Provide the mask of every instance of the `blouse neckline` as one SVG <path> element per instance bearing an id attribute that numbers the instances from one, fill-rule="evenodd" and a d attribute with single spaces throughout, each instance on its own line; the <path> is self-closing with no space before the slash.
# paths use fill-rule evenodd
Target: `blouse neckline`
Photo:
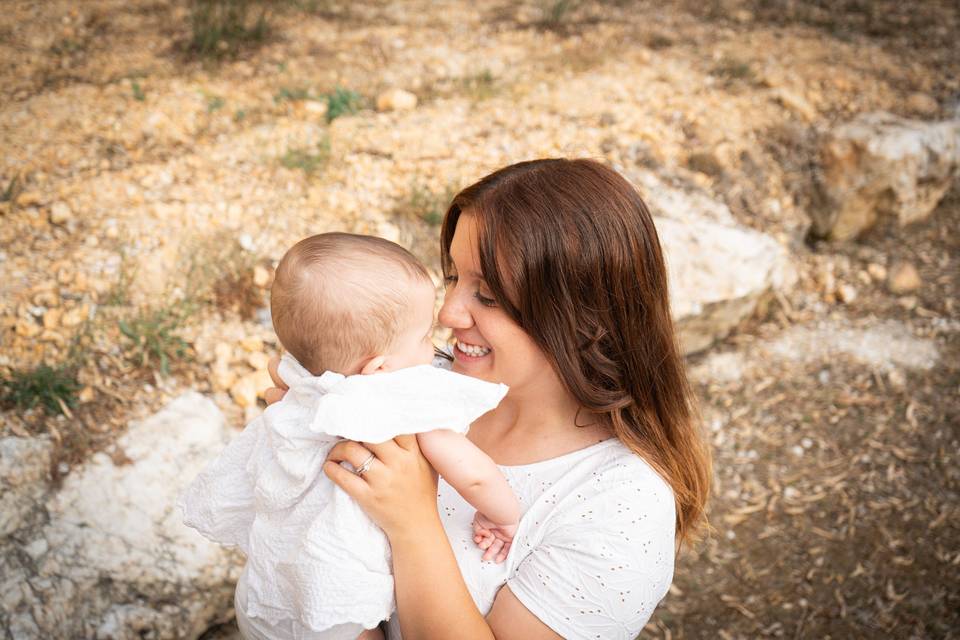
<path id="1" fill-rule="evenodd" d="M 571 460 L 608 447 L 615 443 L 620 443 L 619 439 L 615 437 L 611 437 L 601 441 L 573 451 L 553 457 L 538 461 L 519 465 L 497 465 L 500 469 L 512 471 L 529 469 L 543 465 L 553 464 L 561 461 L 568 462 Z"/>

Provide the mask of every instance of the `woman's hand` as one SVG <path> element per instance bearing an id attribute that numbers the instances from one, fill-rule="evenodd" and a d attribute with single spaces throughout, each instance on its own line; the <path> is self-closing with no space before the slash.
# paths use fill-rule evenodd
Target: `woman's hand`
<path id="1" fill-rule="evenodd" d="M 279 356 L 272 356 L 268 363 L 268 371 L 270 376 L 276 387 L 269 388 L 264 393 L 264 399 L 268 405 L 272 404 L 282 399 L 286 392 L 289 388 L 280 377 L 278 371 L 280 360 Z"/>
<path id="2" fill-rule="evenodd" d="M 437 508 L 437 474 L 421 452 L 415 435 L 403 435 L 380 444 L 362 443 L 346 440 L 340 442 L 332 448 L 324 465 L 324 471 L 329 478 L 360 504 L 364 511 L 386 534 L 390 540 L 414 537 L 433 521 L 440 526 Z M 367 469 L 361 476 L 340 465 L 344 461 L 349 462 L 356 470 L 366 463 Z M 375 457 L 367 463 L 372 453 Z"/>

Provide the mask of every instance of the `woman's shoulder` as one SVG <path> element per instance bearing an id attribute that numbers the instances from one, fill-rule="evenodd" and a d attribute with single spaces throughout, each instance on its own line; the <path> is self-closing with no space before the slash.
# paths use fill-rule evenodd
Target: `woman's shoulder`
<path id="1" fill-rule="evenodd" d="M 565 469 L 563 475 L 539 498 L 521 520 L 507 582 L 515 596 L 542 621 L 564 637 L 593 637 L 600 632 L 604 638 L 635 638 L 671 584 L 675 552 L 675 511 L 673 491 L 652 466 L 620 441 L 599 444 Z"/>
<path id="2" fill-rule="evenodd" d="M 587 486 L 592 493 L 614 493 L 627 494 L 634 492 L 672 497 L 672 488 L 644 457 L 632 450 L 617 438 L 609 438 L 588 447 L 554 459 L 514 468 L 527 470 L 535 475 L 548 476 L 557 475 L 557 484 Z"/>
<path id="3" fill-rule="evenodd" d="M 517 479 L 542 488 L 530 506 L 531 514 L 536 514 L 543 525 L 542 535 L 575 529 L 609 530 L 618 532 L 628 525 L 632 528 L 652 528 L 673 534 L 675 523 L 675 500 L 671 487 L 644 458 L 616 439 L 601 442 L 578 452 L 545 462 L 518 468 L 527 471 Z"/>
<path id="4" fill-rule="evenodd" d="M 640 455 L 615 438 L 612 443 L 587 460 L 591 468 L 588 477 L 581 471 L 582 481 L 578 488 L 579 501 L 590 508 L 599 507 L 607 511 L 607 519 L 612 522 L 633 521 L 636 514 L 641 511 L 645 517 L 670 523 L 671 528 L 674 522 L 674 495 L 670 486 L 658 472 Z"/>

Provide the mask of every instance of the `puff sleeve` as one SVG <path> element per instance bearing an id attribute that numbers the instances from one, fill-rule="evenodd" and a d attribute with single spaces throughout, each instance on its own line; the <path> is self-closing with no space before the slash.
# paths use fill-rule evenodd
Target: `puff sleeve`
<path id="1" fill-rule="evenodd" d="M 535 520 L 528 525 L 535 538 L 520 541 L 522 557 L 506 583 L 522 604 L 544 623 L 565 638 L 577 639 L 632 640 L 640 633 L 659 601 L 666 595 L 673 577 L 675 546 L 675 506 L 673 493 L 667 484 L 646 465 L 618 464 L 607 473 L 596 472 L 589 480 L 558 494 L 546 497 L 554 502 L 552 512 L 540 522 L 536 507 L 528 515 Z"/>

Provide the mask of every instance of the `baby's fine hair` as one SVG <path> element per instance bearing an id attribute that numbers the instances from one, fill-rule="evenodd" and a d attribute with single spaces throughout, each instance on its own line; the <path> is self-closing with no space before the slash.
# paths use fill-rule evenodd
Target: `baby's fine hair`
<path id="1" fill-rule="evenodd" d="M 305 238 L 288 250 L 279 264 L 271 290 L 271 312 L 274 329 L 283 347 L 315 376 L 327 370 L 342 373 L 361 358 L 385 353 L 409 321 L 410 291 L 412 282 L 431 281 L 426 268 L 408 251 L 397 244 L 381 238 L 340 232 L 330 232 Z"/>

